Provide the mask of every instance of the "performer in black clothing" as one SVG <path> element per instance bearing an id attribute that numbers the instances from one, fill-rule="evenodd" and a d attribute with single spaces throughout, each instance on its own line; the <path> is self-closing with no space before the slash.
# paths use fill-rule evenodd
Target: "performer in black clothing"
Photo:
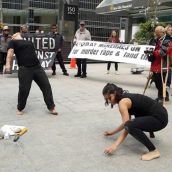
<path id="1" fill-rule="evenodd" d="M 56 57 L 62 70 L 63 74 L 64 75 L 68 76 L 70 74 L 68 74 L 66 69 L 64 63 L 61 51 L 62 51 L 63 41 L 63 36 L 60 34 L 59 34 L 57 25 L 55 24 L 54 23 L 51 27 L 51 30 L 50 34 L 55 40 L 56 41 L 61 41 L 56 44 L 60 43 L 60 47 L 57 51 L 57 53 Z M 53 71 L 52 75 L 56 75 L 56 68 L 55 59 L 52 67 L 52 71 Z"/>
<path id="2" fill-rule="evenodd" d="M 30 90 L 32 82 L 32 80 L 34 80 L 40 88 L 43 94 L 44 98 L 44 100 L 51 114 L 56 115 L 57 115 L 57 113 L 55 109 L 55 104 L 54 104 L 52 92 L 50 84 L 44 70 L 43 69 L 40 64 L 34 49 L 34 47 L 32 43 L 23 39 L 20 33 L 17 33 L 12 36 L 12 39 L 9 43 L 7 55 L 6 69 L 6 73 L 10 72 L 11 70 L 11 64 L 13 57 L 14 53 L 16 56 L 19 68 L 18 74 L 19 82 L 18 103 L 17 108 L 17 112 L 18 116 L 23 114 L 23 110 L 25 107 L 26 103 Z"/>
<path id="3" fill-rule="evenodd" d="M 105 99 L 105 105 L 111 104 L 111 108 L 113 105 L 118 104 L 119 110 L 121 114 L 122 120 L 122 124 L 114 130 L 105 132 L 105 136 L 113 135 L 119 132 L 120 131 L 124 130 L 122 134 L 118 137 L 117 141 L 111 146 L 105 149 L 105 153 L 109 154 L 116 150 L 119 145 L 123 142 L 126 137 L 128 133 L 130 134 L 136 139 L 147 147 L 149 151 L 148 153 L 142 155 L 141 159 L 144 160 L 151 160 L 160 157 L 160 153 L 159 152 L 145 134 L 144 132 L 153 132 L 158 131 L 166 127 L 166 126 L 168 122 L 168 114 L 165 108 L 154 100 L 146 96 L 139 94 L 134 94 L 128 93 L 121 88 L 116 86 L 116 85 L 108 83 L 104 88 L 102 92 Z M 136 117 L 133 119 L 131 119 L 131 115 L 133 115 Z"/>

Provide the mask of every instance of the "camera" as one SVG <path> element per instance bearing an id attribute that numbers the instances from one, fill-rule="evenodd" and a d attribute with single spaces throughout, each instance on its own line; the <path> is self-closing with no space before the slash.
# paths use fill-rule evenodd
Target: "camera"
<path id="1" fill-rule="evenodd" d="M 153 50 L 146 50 L 143 52 L 147 55 L 153 55 Z"/>
<path id="2" fill-rule="evenodd" d="M 145 50 L 144 52 L 147 56 L 148 61 L 153 62 L 155 58 L 154 59 L 153 50 Z"/>

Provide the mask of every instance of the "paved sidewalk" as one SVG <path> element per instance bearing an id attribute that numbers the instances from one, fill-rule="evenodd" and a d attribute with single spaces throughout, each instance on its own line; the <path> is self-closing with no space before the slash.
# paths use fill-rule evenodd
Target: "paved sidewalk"
<path id="1" fill-rule="evenodd" d="M 123 64 L 119 63 L 119 69 L 120 75 L 115 75 L 114 66 L 112 65 L 110 74 L 106 74 L 106 64 L 88 64 L 88 76 L 86 79 L 76 78 L 72 77 L 76 74 L 76 69 L 68 69 L 70 76 L 64 76 L 57 65 L 57 76 L 51 76 L 51 71 L 46 71 L 52 86 L 56 106 L 60 116 L 53 116 L 49 114 L 43 100 L 42 94 L 36 84 L 33 83 L 25 111 L 24 116 L 16 116 L 16 110 L 18 86 L 18 81 L 16 75 L 0 76 L 0 126 L 5 124 L 18 125 L 24 125 L 30 129 L 19 141 L 15 143 L 11 140 L 0 140 L 0 172 L 139 172 L 166 172 L 172 170 L 172 116 L 172 97 L 170 97 L 171 101 L 166 105 L 169 113 L 169 124 L 165 129 L 159 132 L 155 133 L 156 138 L 152 140 L 161 152 L 161 158 L 148 162 L 144 162 L 140 160 L 140 155 L 146 151 L 146 148 L 129 135 L 124 143 L 120 147 L 113 156 L 107 156 L 103 153 L 105 148 L 113 143 L 117 136 L 106 138 L 103 135 L 104 131 L 115 128 L 120 124 L 121 120 L 117 107 L 110 109 L 110 107 L 105 107 L 102 93 L 102 89 L 107 82 L 112 82 L 132 92 L 142 93 L 147 79 L 148 70 L 139 75 L 134 75 L 129 72 L 133 65 Z M 157 92 L 153 84 L 147 91 L 146 94 L 153 98 L 156 98 Z"/>

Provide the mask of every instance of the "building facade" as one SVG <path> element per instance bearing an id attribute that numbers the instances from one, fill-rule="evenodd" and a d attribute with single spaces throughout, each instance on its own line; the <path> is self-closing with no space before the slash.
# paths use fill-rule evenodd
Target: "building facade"
<path id="1" fill-rule="evenodd" d="M 19 31 L 19 26 L 22 24 L 28 24 L 30 32 L 34 32 L 37 27 L 41 27 L 45 32 L 49 32 L 49 28 L 52 23 L 58 23 L 61 31 L 65 37 L 66 40 L 69 41 L 73 39 L 73 35 L 78 27 L 79 27 L 78 22 L 83 19 L 86 23 L 88 29 L 91 33 L 93 41 L 94 40 L 106 41 L 110 34 L 113 29 L 119 31 L 120 25 L 120 18 L 113 15 L 100 15 L 95 12 L 96 7 L 100 4 L 101 0 L 86 0 L 88 1 L 82 0 L 0 0 L 0 22 L 6 25 L 10 26 L 12 33 Z M 66 14 L 69 12 L 70 14 L 75 13 L 73 16 Z M 65 11 L 69 9 L 71 11 Z"/>
<path id="2" fill-rule="evenodd" d="M 79 14 L 78 19 L 80 20 L 84 20 L 86 23 L 88 29 L 91 33 L 92 37 L 92 40 L 99 41 L 107 41 L 108 38 L 112 30 L 117 30 L 115 31 L 119 32 L 120 26 L 120 17 L 113 15 L 103 15 L 97 14 L 95 10 L 102 0 L 80 0 L 79 3 Z"/>
<path id="3" fill-rule="evenodd" d="M 57 0 L 47 0 L 49 1 L 41 0 L 1 0 L 0 3 L 0 14 L 1 12 L 0 18 L 0 22 L 11 27 L 11 32 L 15 32 L 19 30 L 19 26 L 22 24 L 26 24 L 30 27 L 30 31 L 34 31 L 37 27 L 43 27 L 44 31 L 48 30 L 49 25 L 53 23 L 57 23 L 58 19 L 59 7 L 59 1 Z"/>
<path id="4" fill-rule="evenodd" d="M 121 18 L 121 26 L 124 25 L 124 27 L 120 28 L 120 32 L 124 33 L 126 42 L 129 42 L 132 38 L 133 40 L 135 32 L 138 30 L 140 22 L 144 22 L 149 19 L 150 20 L 158 22 L 163 22 L 168 24 L 172 24 L 172 0 L 104 0 L 96 7 L 96 11 L 98 14 L 107 15 L 111 15 L 120 16 Z"/>

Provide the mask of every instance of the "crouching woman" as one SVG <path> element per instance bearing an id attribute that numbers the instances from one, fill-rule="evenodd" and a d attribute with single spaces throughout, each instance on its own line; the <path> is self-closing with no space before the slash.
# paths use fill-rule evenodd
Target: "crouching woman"
<path id="1" fill-rule="evenodd" d="M 116 104 L 118 104 L 119 111 L 121 115 L 122 120 L 122 124 L 114 130 L 112 131 L 106 131 L 104 134 L 107 136 L 113 135 L 123 130 L 123 132 L 119 136 L 116 141 L 113 145 L 105 149 L 105 153 L 110 154 L 115 151 L 118 147 L 124 140 L 128 134 L 132 135 L 135 139 L 142 143 L 148 149 L 147 153 L 142 155 L 140 159 L 147 161 L 160 157 L 160 153 L 156 148 L 154 145 L 145 134 L 144 132 L 148 132 L 152 133 L 160 130 L 166 127 L 166 126 L 168 122 L 168 114 L 165 108 L 154 100 L 146 96 L 139 94 L 135 94 L 129 93 L 114 84 L 109 83 L 104 87 L 102 92 L 105 99 L 105 105 L 111 104 L 111 108 L 112 107 Z M 133 120 L 130 116 L 134 116 Z"/>

